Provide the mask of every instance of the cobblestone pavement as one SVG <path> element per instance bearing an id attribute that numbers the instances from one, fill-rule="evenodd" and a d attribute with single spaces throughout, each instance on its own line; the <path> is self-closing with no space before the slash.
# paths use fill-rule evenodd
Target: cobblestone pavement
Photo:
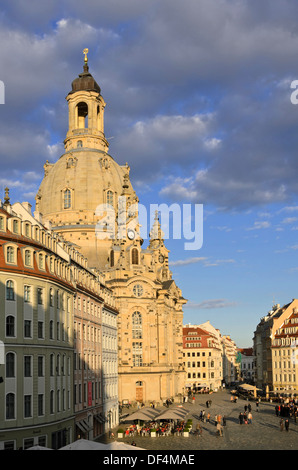
<path id="1" fill-rule="evenodd" d="M 280 431 L 280 417 L 275 416 L 275 403 L 262 402 L 259 406 L 259 411 L 256 411 L 256 402 L 238 399 L 237 403 L 231 403 L 230 399 L 231 395 L 227 389 L 210 395 L 196 395 L 195 404 L 186 403 L 182 406 L 190 411 L 186 418 L 192 418 L 194 430 L 199 420 L 203 430 L 202 436 L 191 435 L 187 437 L 181 436 L 143 437 L 135 436 L 131 438 L 115 439 L 130 444 L 134 440 L 137 446 L 147 450 L 188 450 L 298 450 L 298 420 L 296 424 L 291 417 L 289 431 Z M 250 402 L 252 406 L 252 424 L 239 424 L 238 414 L 244 411 L 244 406 Z M 223 437 L 217 435 L 214 419 L 217 414 L 226 415 L 226 425 L 223 429 Z M 211 414 L 210 423 L 203 423 L 198 419 L 202 409 Z M 113 441 L 106 435 L 99 440 L 106 443 Z M 207 410 L 206 405 L 207 398 L 212 400 L 211 408 Z M 121 425 L 113 430 L 117 437 L 117 429 L 125 426 Z M 170 408 L 177 406 L 177 404 L 172 404 Z M 134 410 L 129 410 L 130 415 Z"/>

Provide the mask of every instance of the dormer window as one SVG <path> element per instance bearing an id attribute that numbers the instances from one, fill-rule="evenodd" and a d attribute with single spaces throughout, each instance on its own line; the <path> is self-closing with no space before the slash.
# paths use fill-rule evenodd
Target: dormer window
<path id="1" fill-rule="evenodd" d="M 19 222 L 17 220 L 13 220 L 13 232 L 15 233 L 19 233 Z"/>
<path id="2" fill-rule="evenodd" d="M 6 256 L 7 262 L 8 263 L 15 263 L 15 248 L 10 246 L 8 246 L 6 252 L 7 258 Z"/>
<path id="3" fill-rule="evenodd" d="M 0 218 L 0 230 L 4 231 L 5 229 L 5 219 L 2 215 Z"/>

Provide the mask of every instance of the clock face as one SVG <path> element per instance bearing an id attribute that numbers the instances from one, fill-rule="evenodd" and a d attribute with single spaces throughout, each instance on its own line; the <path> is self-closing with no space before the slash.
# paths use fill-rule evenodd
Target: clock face
<path id="1" fill-rule="evenodd" d="M 135 234 L 134 230 L 130 229 L 128 229 L 127 234 L 127 235 L 130 240 L 133 240 L 135 238 Z"/>
<path id="2" fill-rule="evenodd" d="M 136 284 L 133 288 L 133 292 L 136 297 L 141 297 L 143 294 L 143 288 L 140 284 Z"/>

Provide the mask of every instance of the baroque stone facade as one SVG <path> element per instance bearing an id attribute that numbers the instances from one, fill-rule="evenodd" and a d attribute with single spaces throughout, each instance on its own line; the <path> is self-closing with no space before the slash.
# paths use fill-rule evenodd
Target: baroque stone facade
<path id="1" fill-rule="evenodd" d="M 118 346 L 119 400 L 136 400 L 140 402 L 159 401 L 182 393 L 185 379 L 182 350 L 183 305 L 186 301 L 173 279 L 168 264 L 168 251 L 165 246 L 160 224 L 157 216 L 151 229 L 149 245 L 144 249 L 137 220 L 138 211 L 137 207 L 138 199 L 129 179 L 129 165 L 120 166 L 108 152 L 108 143 L 104 133 L 104 110 L 106 105 L 99 86 L 89 72 L 88 62 L 85 62 L 83 71 L 72 83 L 72 89 L 66 98 L 69 106 L 69 127 L 65 141 L 65 152 L 55 164 L 45 163 L 45 174 L 36 197 L 36 208 L 43 220 L 51 222 L 53 230 L 75 245 L 86 257 L 90 266 L 103 272 L 106 284 L 114 293 L 118 311 Z"/>

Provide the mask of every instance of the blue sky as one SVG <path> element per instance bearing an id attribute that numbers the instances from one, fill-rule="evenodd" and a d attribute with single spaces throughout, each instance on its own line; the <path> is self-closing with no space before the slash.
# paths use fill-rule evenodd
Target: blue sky
<path id="1" fill-rule="evenodd" d="M 200 250 L 184 250 L 185 240 L 167 240 L 173 276 L 188 302 L 184 310 L 184 323 L 201 323 L 208 320 L 224 334 L 229 334 L 239 347 L 250 347 L 255 329 L 260 319 L 276 303 L 283 304 L 298 296 L 298 181 L 298 106 L 291 102 L 291 82 L 298 79 L 298 3 L 288 0 L 149 0 L 118 0 L 52 1 L 48 2 L 16 0 L 3 2 L 0 14 L 0 79 L 5 85 L 5 104 L 0 106 L 0 190 L 9 185 L 12 200 L 29 201 L 34 205 L 34 198 L 43 175 L 43 166 L 46 160 L 53 162 L 62 154 L 68 116 L 65 97 L 70 90 L 72 80 L 82 71 L 83 49 L 88 46 L 90 71 L 98 82 L 107 105 L 105 113 L 105 134 L 110 143 L 110 154 L 121 164 L 130 163 L 132 182 L 142 204 L 204 204 L 203 245 Z"/>

